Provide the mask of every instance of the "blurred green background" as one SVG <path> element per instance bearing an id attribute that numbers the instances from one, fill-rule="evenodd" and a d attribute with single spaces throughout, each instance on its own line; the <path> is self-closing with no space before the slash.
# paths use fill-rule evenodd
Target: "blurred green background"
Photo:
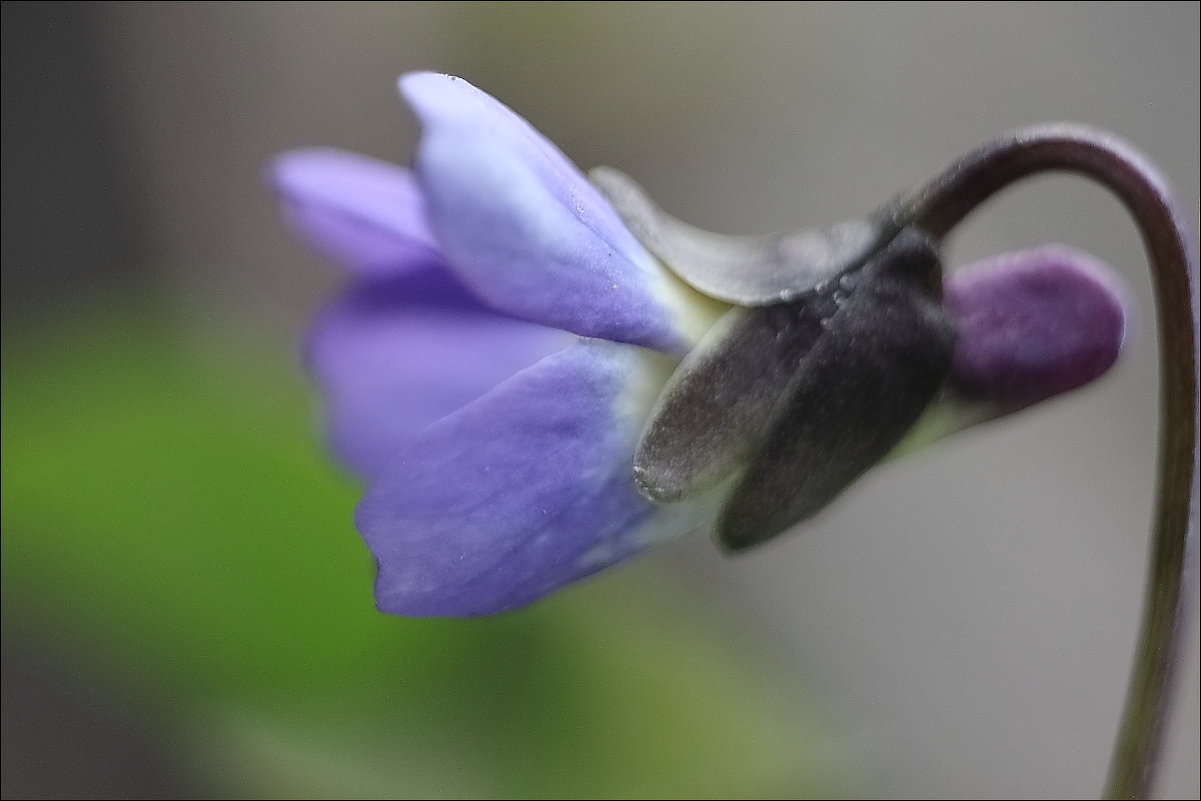
<path id="1" fill-rule="evenodd" d="M 1113 264 L 1130 286 L 1138 321 L 1123 365 L 1097 388 L 878 471 L 806 530 L 739 560 L 723 560 L 702 537 L 680 543 L 517 614 L 475 621 L 411 621 L 373 611 L 370 561 L 349 519 L 357 490 L 322 456 L 313 396 L 295 353 L 306 315 L 338 284 L 334 271 L 293 242 L 279 224 L 260 172 L 272 152 L 326 143 L 404 162 L 416 132 L 392 91 L 396 74 L 426 67 L 463 75 L 517 109 L 582 165 L 611 164 L 635 176 L 672 213 L 713 230 L 752 232 L 826 223 L 866 210 L 993 134 L 1036 121 L 1067 118 L 1114 129 L 1162 167 L 1194 221 L 1198 195 L 1198 4 L 5 3 L 3 7 L 3 792 L 6 797 L 1075 797 L 1099 793 L 1130 660 L 1141 595 L 1154 455 L 1155 342 L 1148 280 L 1134 229 L 1111 198 L 1076 181 L 1041 179 L 994 202 L 955 239 L 950 262 L 1053 239 L 1086 248 Z M 1160 795 L 1198 797 L 1198 645 L 1194 613 Z"/>

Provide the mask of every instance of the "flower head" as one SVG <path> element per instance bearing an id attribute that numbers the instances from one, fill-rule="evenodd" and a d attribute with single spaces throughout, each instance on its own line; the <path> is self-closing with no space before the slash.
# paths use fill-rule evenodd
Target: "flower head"
<path id="1" fill-rule="evenodd" d="M 779 304 L 733 304 L 671 261 L 676 255 L 617 198 L 602 174 L 591 181 L 522 118 L 462 79 L 423 72 L 402 77 L 400 88 L 424 129 L 411 170 L 334 150 L 299 150 L 277 158 L 272 174 L 286 213 L 301 233 L 350 273 L 350 287 L 316 318 L 307 340 L 307 363 L 324 392 L 331 449 L 367 486 L 356 521 L 378 564 L 376 595 L 380 610 L 407 615 L 466 616 L 513 609 L 661 541 L 716 525 L 731 548 L 758 542 L 819 510 L 865 470 L 890 453 L 903 453 L 905 436 L 932 438 L 1075 388 L 1101 375 L 1115 360 L 1123 332 L 1122 308 L 1101 268 L 1077 252 L 1057 247 L 1011 254 L 942 277 L 936 253 L 921 235 L 910 231 L 872 252 L 865 265 Z"/>

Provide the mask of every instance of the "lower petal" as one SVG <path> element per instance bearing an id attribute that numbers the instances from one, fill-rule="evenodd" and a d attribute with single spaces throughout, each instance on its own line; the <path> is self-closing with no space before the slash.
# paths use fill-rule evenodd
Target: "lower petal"
<path id="1" fill-rule="evenodd" d="M 503 317 L 479 306 L 446 272 L 432 269 L 383 281 L 362 282 L 349 290 L 318 317 L 308 335 L 306 361 L 325 395 L 328 435 L 334 453 L 357 474 L 368 478 L 380 470 L 422 429 L 482 395 L 517 372 L 566 346 L 573 338 L 563 332 Z"/>
<path id="2" fill-rule="evenodd" d="M 594 340 L 581 341 L 525 370 L 491 392 L 427 429 L 375 480 L 359 508 L 358 525 L 378 562 L 377 601 L 382 611 L 413 616 L 473 616 L 520 607 L 570 582 L 621 560 L 654 543 L 699 529 L 712 519 L 716 505 L 712 494 L 690 502 L 659 506 L 639 495 L 632 477 L 633 452 L 647 412 L 673 365 L 671 360 L 637 348 Z"/>

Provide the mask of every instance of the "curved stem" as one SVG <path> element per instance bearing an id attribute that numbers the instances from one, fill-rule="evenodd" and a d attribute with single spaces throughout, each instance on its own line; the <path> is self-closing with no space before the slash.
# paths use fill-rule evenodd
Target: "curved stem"
<path id="1" fill-rule="evenodd" d="M 1106 186 L 1120 199 L 1137 222 L 1149 258 L 1158 310 L 1160 352 L 1161 404 L 1157 498 L 1153 514 L 1151 563 L 1139 643 L 1106 788 L 1107 798 L 1143 798 L 1152 790 L 1186 607 L 1191 588 L 1187 573 L 1195 558 L 1195 532 L 1190 524 L 1195 515 L 1198 448 L 1197 321 L 1196 276 L 1184 227 L 1163 180 L 1142 156 L 1114 136 L 1077 126 L 1050 125 L 1022 130 L 989 144 L 959 160 L 930 183 L 894 201 L 883 214 L 898 226 L 913 223 L 941 237 L 995 192 L 1024 177 L 1042 171 L 1068 171 L 1084 175 Z"/>

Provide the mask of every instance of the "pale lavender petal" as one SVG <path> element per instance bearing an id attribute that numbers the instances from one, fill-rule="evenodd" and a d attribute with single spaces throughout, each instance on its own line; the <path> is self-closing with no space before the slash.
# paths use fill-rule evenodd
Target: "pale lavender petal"
<path id="1" fill-rule="evenodd" d="M 581 340 L 573 347 L 544 359 L 478 400 L 427 429 L 373 483 L 358 510 L 358 525 L 380 566 L 375 590 L 380 610 L 412 616 L 472 616 L 503 611 L 526 604 L 567 583 L 626 558 L 649 544 L 692 531 L 713 516 L 712 497 L 662 506 L 647 501 L 635 488 L 631 466 L 636 439 L 653 398 L 670 370 L 670 361 L 638 349 L 596 340 Z"/>
<path id="2" fill-rule="evenodd" d="M 713 318 L 696 314 L 702 298 L 669 274 L 631 234 L 606 200 L 563 154 L 511 110 L 460 78 L 419 72 L 402 77 L 399 87 L 424 126 L 415 165 L 427 201 L 429 219 L 453 271 L 491 307 L 521 318 L 589 336 L 683 353 Z"/>
<path id="3" fill-rule="evenodd" d="M 989 258 L 951 274 L 945 289 L 945 302 L 958 323 L 959 335 L 953 359 L 952 382 L 965 396 L 997 404 L 1003 412 L 1013 411 L 1081 386 L 1101 376 L 1116 362 L 1126 330 L 1122 295 L 1106 268 L 1085 254 L 1059 245 L 1047 247 Z"/>
<path id="4" fill-rule="evenodd" d="M 429 270 L 385 280 L 361 283 L 344 294 L 315 320 L 307 342 L 307 364 L 323 391 L 328 434 L 333 451 L 349 467 L 363 477 L 373 476 L 424 428 L 494 388 L 520 370 L 567 346 L 575 337 L 546 327 L 505 318 L 480 306 L 445 271 Z"/>
<path id="5" fill-rule="evenodd" d="M 271 163 L 271 180 L 283 203 L 284 210 L 295 228 L 324 254 L 363 277 L 380 277 L 444 263 L 425 217 L 425 202 L 411 170 L 337 149 L 303 149 L 282 154 Z"/>

